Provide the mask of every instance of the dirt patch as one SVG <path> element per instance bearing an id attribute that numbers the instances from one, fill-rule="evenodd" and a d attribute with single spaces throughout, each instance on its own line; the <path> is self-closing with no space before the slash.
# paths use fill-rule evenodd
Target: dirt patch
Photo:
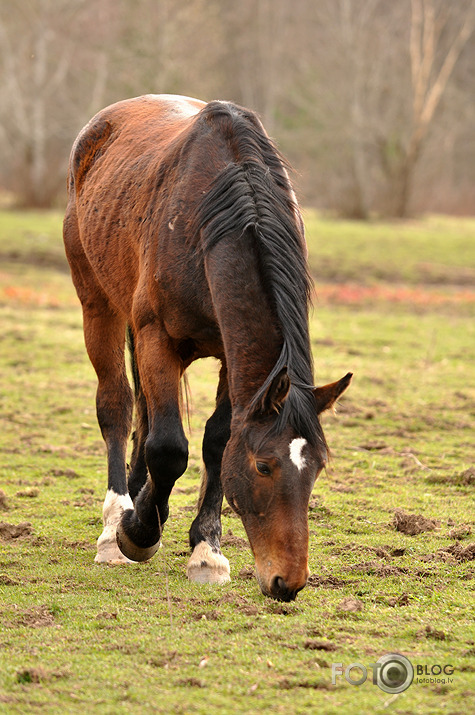
<path id="1" fill-rule="evenodd" d="M 34 684 L 38 684 L 44 681 L 48 681 L 68 677 L 69 673 L 59 671 L 53 672 L 47 671 L 40 666 L 38 667 L 26 667 L 21 669 L 16 672 L 16 681 L 23 685 Z"/>
<path id="2" fill-rule="evenodd" d="M 33 488 L 29 488 L 16 492 L 15 496 L 17 497 L 21 497 L 32 498 L 38 497 L 39 493 L 39 489 L 35 487 L 31 487 Z"/>
<path id="3" fill-rule="evenodd" d="M 239 549 L 248 548 L 249 546 L 248 541 L 241 537 L 234 535 L 232 531 L 228 529 L 228 532 L 222 537 L 221 542 L 221 546 L 233 546 Z"/>
<path id="4" fill-rule="evenodd" d="M 219 611 L 215 610 L 200 612 L 193 614 L 193 620 L 198 621 L 202 620 L 209 621 L 217 621 L 221 619 L 222 615 Z"/>
<path id="5" fill-rule="evenodd" d="M 409 605 L 410 598 L 409 594 L 405 593 L 404 593 L 397 597 L 393 597 L 389 598 L 387 602 L 390 607 L 394 607 L 403 606 Z"/>
<path id="6" fill-rule="evenodd" d="M 365 451 L 380 451 L 387 450 L 392 451 L 385 442 L 374 441 L 370 441 L 362 444 L 358 445 L 358 449 Z"/>
<path id="7" fill-rule="evenodd" d="M 181 679 L 176 682 L 177 686 L 188 687 L 195 687 L 202 688 L 206 687 L 205 683 L 201 680 L 197 678 L 193 677 L 188 677 L 190 678 Z"/>
<path id="8" fill-rule="evenodd" d="M 473 485 L 475 484 L 475 468 L 473 467 L 466 470 L 459 475 L 458 476 L 458 480 L 459 484 L 466 486 Z"/>
<path id="9" fill-rule="evenodd" d="M 274 602 L 266 605 L 266 611 L 269 613 L 288 616 L 289 615 L 295 615 L 300 612 L 299 606 L 292 604 L 285 604 Z"/>
<path id="10" fill-rule="evenodd" d="M 64 469 L 53 469 L 48 473 L 52 476 L 57 477 L 65 477 L 71 479 L 77 479 L 81 477 L 75 470 L 70 468 Z"/>
<path id="11" fill-rule="evenodd" d="M 308 680 L 296 681 L 289 680 L 288 678 L 283 678 L 279 680 L 278 687 L 284 690 L 289 690 L 297 688 L 311 689 L 318 690 L 334 690 L 335 686 L 328 682 L 323 680 L 312 681 Z"/>
<path id="12" fill-rule="evenodd" d="M 240 570 L 240 571 L 238 575 L 240 579 L 247 580 L 251 580 L 255 578 L 255 569 L 252 567 L 245 567 Z"/>
<path id="13" fill-rule="evenodd" d="M 20 582 L 14 579 L 13 579 L 6 574 L 0 574 L 0 585 L 13 585 L 11 586 L 19 585 Z"/>
<path id="14" fill-rule="evenodd" d="M 254 616 L 259 614 L 259 608 L 255 605 L 250 603 L 250 604 L 241 604 L 237 606 L 237 610 L 246 615 L 250 616 Z"/>
<path id="15" fill-rule="evenodd" d="M 330 490 L 335 492 L 344 493 L 354 493 L 355 489 L 343 483 L 337 483 L 331 486 L 330 485 Z"/>
<path id="16" fill-rule="evenodd" d="M 427 625 L 425 629 L 417 634 L 419 637 L 423 637 L 430 638 L 436 640 L 447 640 L 447 634 L 440 630 L 434 628 L 430 625 Z"/>
<path id="17" fill-rule="evenodd" d="M 37 684 L 43 680 L 47 680 L 47 675 L 45 671 L 41 668 L 24 668 L 16 672 L 16 679 L 18 683 L 24 684 L 28 684 L 32 683 Z"/>
<path id="18" fill-rule="evenodd" d="M 471 535 L 472 529 L 470 525 L 466 524 L 462 524 L 453 527 L 449 532 L 448 537 L 457 540 L 461 540 Z"/>
<path id="19" fill-rule="evenodd" d="M 311 574 L 308 579 L 307 586 L 314 588 L 332 588 L 334 589 L 343 588 L 347 586 L 349 582 L 338 578 L 333 576 L 322 576 L 315 574 Z"/>
<path id="20" fill-rule="evenodd" d="M 16 525 L 4 522 L 0 522 L 0 538 L 5 541 L 9 541 L 13 540 L 30 535 L 32 532 L 32 526 L 30 522 L 21 522 L 20 524 Z"/>
<path id="21" fill-rule="evenodd" d="M 358 599 L 351 596 L 344 598 L 337 606 L 337 610 L 343 612 L 353 612 L 351 613 L 361 612 L 363 609 L 363 603 Z"/>
<path id="22" fill-rule="evenodd" d="M 316 499 L 312 498 L 309 503 L 309 509 L 308 507 L 309 515 L 309 519 L 319 520 L 333 516 L 333 512 Z"/>
<path id="23" fill-rule="evenodd" d="M 332 553 L 338 555 L 342 554 L 355 553 L 361 552 L 364 553 L 370 552 L 381 558 L 390 558 L 390 551 L 391 547 L 375 547 L 358 544 L 353 542 L 332 549 Z"/>
<path id="24" fill-rule="evenodd" d="M 232 591 L 221 597 L 218 601 L 217 600 L 218 605 L 227 603 L 232 604 L 235 609 L 246 615 L 257 615 L 259 612 L 259 608 L 253 603 L 247 599 L 243 596 L 234 591 Z"/>
<path id="25" fill-rule="evenodd" d="M 457 542 L 452 545 L 439 550 L 437 553 L 441 555 L 445 553 L 451 554 L 455 559 L 457 561 L 461 562 L 465 562 L 475 560 L 475 543 L 471 543 L 464 546 L 458 542 Z"/>
<path id="26" fill-rule="evenodd" d="M 319 650 L 328 652 L 337 651 L 337 645 L 331 641 L 310 639 L 304 642 L 304 648 L 307 650 Z"/>
<path id="27" fill-rule="evenodd" d="M 117 612 L 108 612 L 104 611 L 99 613 L 95 616 L 95 620 L 117 620 L 118 616 Z"/>
<path id="28" fill-rule="evenodd" d="M 384 303 L 393 304 L 409 304 L 420 309 L 432 309 L 436 306 L 443 307 L 457 306 L 461 304 L 471 304 L 475 302 L 475 292 L 464 286 L 473 286 L 474 276 L 474 269 L 453 268 L 446 266 L 434 268 L 434 264 L 417 264 L 421 277 L 420 283 L 447 285 L 447 290 L 425 286 L 415 288 L 407 286 L 393 286 L 386 284 L 364 285 L 339 281 L 327 284 L 319 283 L 318 290 L 318 298 L 320 303 L 352 306 L 357 305 L 372 305 Z M 383 276 L 388 283 L 394 279 L 394 274 Z"/>
<path id="29" fill-rule="evenodd" d="M 0 490 L 0 512 L 1 510 L 5 511 L 9 510 L 8 499 L 6 494 L 1 488 Z"/>
<path id="30" fill-rule="evenodd" d="M 403 548 L 393 548 L 389 546 L 387 547 L 386 547 L 392 557 L 400 557 L 404 555 L 407 549 Z"/>
<path id="31" fill-rule="evenodd" d="M 43 606 L 33 607 L 17 614 L 16 615 L 16 625 L 21 626 L 26 626 L 30 628 L 36 628 L 53 626 L 55 622 L 54 616 L 48 606 L 42 605 Z"/>
<path id="32" fill-rule="evenodd" d="M 475 467 L 471 467 L 461 473 L 449 475 L 445 474 L 436 474 L 438 473 L 431 474 L 426 477 L 427 482 L 434 484 L 445 484 L 458 487 L 471 486 L 475 485 Z"/>
<path id="33" fill-rule="evenodd" d="M 440 522 L 436 520 L 427 518 L 421 515 L 408 514 L 398 508 L 395 512 L 393 519 L 393 524 L 397 531 L 413 536 L 425 532 L 434 530 L 440 526 Z"/>
<path id="34" fill-rule="evenodd" d="M 348 571 L 364 573 L 370 575 L 375 575 L 381 577 L 385 577 L 403 574 L 407 574 L 408 569 L 395 566 L 390 563 L 374 561 L 370 561 L 368 562 L 364 562 L 348 567 Z"/>

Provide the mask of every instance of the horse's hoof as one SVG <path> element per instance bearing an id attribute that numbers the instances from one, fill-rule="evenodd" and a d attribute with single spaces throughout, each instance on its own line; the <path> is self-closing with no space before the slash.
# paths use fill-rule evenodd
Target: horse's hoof
<path id="1" fill-rule="evenodd" d="M 208 583 L 222 584 L 230 581 L 230 568 L 228 559 L 222 553 L 213 551 L 210 545 L 207 542 L 203 541 L 198 543 L 194 549 L 187 566 L 187 573 L 188 579 L 194 582 L 203 584 Z"/>
<path id="2" fill-rule="evenodd" d="M 146 548 L 138 547 L 127 535 L 123 529 L 121 522 L 119 522 L 116 531 L 116 541 L 117 545 L 124 556 L 133 561 L 140 562 L 146 561 L 154 555 L 160 546 L 160 540 L 151 546 Z"/>
<path id="3" fill-rule="evenodd" d="M 117 544 L 116 537 L 116 527 L 112 525 L 106 525 L 101 535 L 97 541 L 97 553 L 94 560 L 98 564 L 106 564 L 121 565 L 135 563 L 131 559 L 127 558 L 120 550 Z"/>

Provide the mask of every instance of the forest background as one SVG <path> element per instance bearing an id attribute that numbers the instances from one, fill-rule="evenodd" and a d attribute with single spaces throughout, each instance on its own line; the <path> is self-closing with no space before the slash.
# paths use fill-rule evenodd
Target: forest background
<path id="1" fill-rule="evenodd" d="M 41 207 L 61 206 L 65 199 L 65 178 L 70 147 L 79 130 L 95 112 L 111 102 L 145 93 L 178 93 L 203 98 L 232 100 L 258 111 L 266 127 L 295 168 L 298 193 L 303 204 L 354 218 L 403 217 L 423 212 L 473 213 L 475 190 L 475 74 L 475 2 L 467 0 L 230 0 L 0 0 L 0 189 L 3 203 Z"/>

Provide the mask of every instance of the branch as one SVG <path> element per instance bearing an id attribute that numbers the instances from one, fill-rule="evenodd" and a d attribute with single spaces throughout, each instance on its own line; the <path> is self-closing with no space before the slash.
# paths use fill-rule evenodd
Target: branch
<path id="1" fill-rule="evenodd" d="M 474 15 L 469 11 L 459 32 L 448 52 L 437 77 L 427 96 L 420 118 L 420 122 L 423 126 L 427 126 L 430 122 L 433 116 L 442 95 L 446 87 L 455 65 L 460 55 L 462 50 L 470 37 L 474 29 Z M 473 1 L 470 9 L 474 7 Z"/>
<path id="2" fill-rule="evenodd" d="M 421 0 L 412 0 L 411 5 L 410 49 L 411 63 L 411 71 L 413 90 L 413 108 L 414 116 L 418 116 L 422 106 L 424 93 L 421 84 L 421 67 L 422 63 L 421 44 L 423 15 L 422 14 L 422 4 Z"/>
<path id="3" fill-rule="evenodd" d="M 4 59 L 5 77 L 5 92 L 10 101 L 17 124 L 18 129 L 25 135 L 29 135 L 30 125 L 28 118 L 28 114 L 26 110 L 24 98 L 17 74 L 15 62 L 15 53 L 9 39 L 8 33 L 1 18 L 0 21 L 0 45 Z"/>

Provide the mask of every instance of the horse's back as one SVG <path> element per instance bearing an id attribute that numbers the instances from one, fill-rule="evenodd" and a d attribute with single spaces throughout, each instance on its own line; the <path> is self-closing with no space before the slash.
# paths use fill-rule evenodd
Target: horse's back
<path id="1" fill-rule="evenodd" d="M 166 147 L 174 137 L 190 124 L 190 119 L 204 107 L 205 103 L 191 98 L 168 95 L 146 95 L 113 103 L 95 115 L 79 134 L 72 148 L 69 172 L 69 187 L 71 192 L 78 194 L 82 189 L 84 182 L 100 158 L 101 180 L 107 180 L 107 170 L 119 164 L 125 169 L 127 160 L 142 155 L 153 147 L 155 157 L 159 156 L 161 148 Z"/>

